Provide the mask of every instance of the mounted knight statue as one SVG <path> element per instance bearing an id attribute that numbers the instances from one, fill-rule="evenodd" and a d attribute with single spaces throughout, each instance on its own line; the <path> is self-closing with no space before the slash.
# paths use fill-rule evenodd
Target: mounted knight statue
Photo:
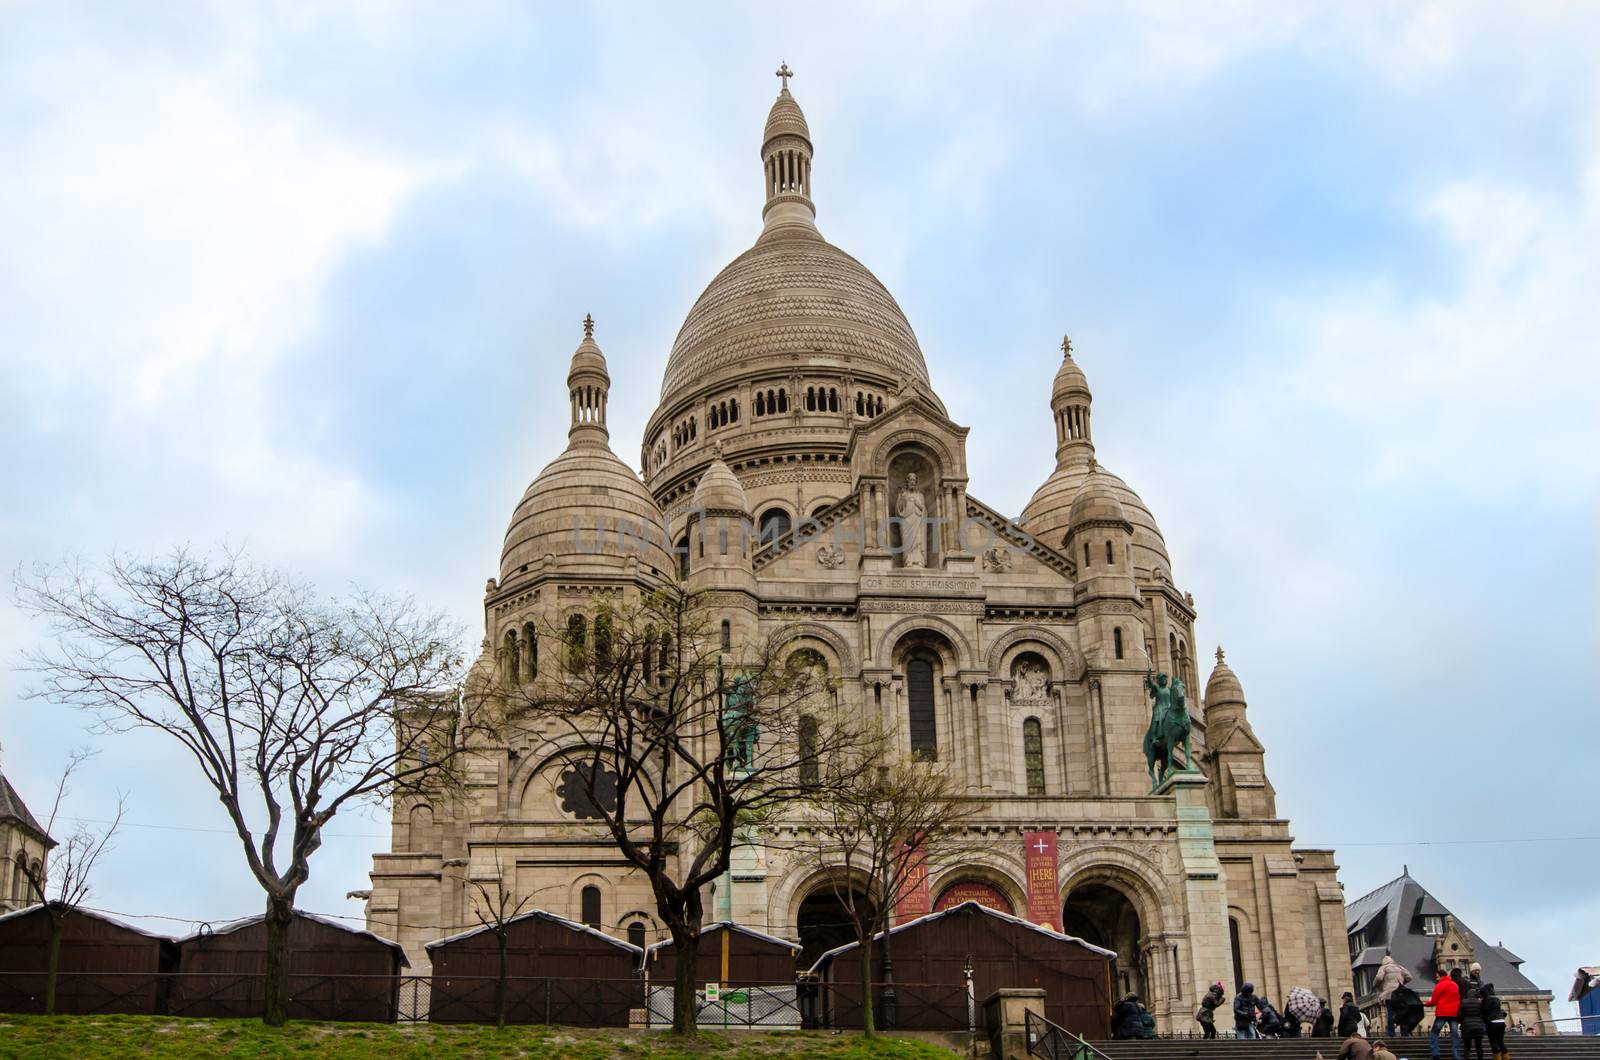
<path id="1" fill-rule="evenodd" d="M 1145 686 L 1153 702 L 1152 716 L 1144 741 L 1144 749 L 1154 791 L 1171 773 L 1192 769 L 1190 749 L 1191 723 L 1185 699 L 1185 689 L 1181 678 L 1174 679 L 1169 687 L 1167 673 L 1152 676 L 1147 674 Z M 1181 746 L 1183 750 L 1181 766 L 1173 753 Z"/>

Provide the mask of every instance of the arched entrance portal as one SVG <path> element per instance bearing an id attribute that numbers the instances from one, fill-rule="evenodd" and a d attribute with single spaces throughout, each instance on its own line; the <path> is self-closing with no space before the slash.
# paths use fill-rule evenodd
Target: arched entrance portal
<path id="1" fill-rule="evenodd" d="M 822 954 L 830 949 L 856 941 L 856 936 L 849 911 L 830 885 L 824 884 L 804 899 L 799 908 L 797 918 L 797 930 L 802 949 L 799 959 L 801 968 L 809 968 Z M 857 904 L 867 901 L 862 891 L 853 891 L 852 900 Z"/>
<path id="2" fill-rule="evenodd" d="M 1128 897 L 1115 887 L 1102 883 L 1086 883 L 1072 889 L 1063 907 L 1063 928 L 1065 932 L 1117 953 L 1117 997 L 1134 991 L 1149 1005 L 1153 1000 L 1146 994 L 1141 957 L 1142 926 L 1136 909 Z"/>

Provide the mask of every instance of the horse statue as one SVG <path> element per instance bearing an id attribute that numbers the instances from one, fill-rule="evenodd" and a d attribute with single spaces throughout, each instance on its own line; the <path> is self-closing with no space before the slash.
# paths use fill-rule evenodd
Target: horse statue
<path id="1" fill-rule="evenodd" d="M 1148 695 L 1153 701 L 1152 716 L 1144 740 L 1144 749 L 1153 790 L 1173 773 L 1192 769 L 1190 751 L 1191 723 L 1186 704 L 1184 686 L 1181 678 L 1174 678 L 1169 687 L 1167 674 L 1151 675 L 1147 673 L 1145 684 Z M 1183 749 L 1182 766 L 1178 765 L 1174 753 L 1181 744 Z"/>

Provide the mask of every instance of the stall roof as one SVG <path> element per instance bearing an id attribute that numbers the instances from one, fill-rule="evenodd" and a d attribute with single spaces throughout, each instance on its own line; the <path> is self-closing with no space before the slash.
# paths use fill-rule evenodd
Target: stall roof
<path id="1" fill-rule="evenodd" d="M 1091 944 L 1080 938 L 1045 928 L 1019 917 L 996 910 L 973 901 L 968 901 L 950 907 L 942 911 L 931 913 L 891 928 L 889 934 L 897 933 L 912 927 L 928 923 L 959 912 L 975 910 L 984 915 L 1015 924 L 1057 940 L 1073 942 L 1105 957 L 1116 958 L 1117 954 L 1113 951 Z M 809 971 L 814 974 L 824 962 L 846 951 L 859 946 L 859 942 L 852 942 L 834 948 L 820 955 Z M 880 940 L 884 934 L 880 932 L 873 937 Z"/>
<path id="2" fill-rule="evenodd" d="M 95 919 L 162 941 L 175 941 L 174 937 L 153 932 L 110 915 L 76 905 L 73 909 L 73 915 L 82 915 Z M 0 923 L 27 915 L 44 908 L 42 903 L 35 904 L 0 915 Z"/>
<path id="3" fill-rule="evenodd" d="M 1569 1002 L 1575 1002 L 1581 999 L 1591 991 L 1600 988 L 1600 966 L 1582 966 L 1577 971 L 1569 997 Z"/>
<path id="4" fill-rule="evenodd" d="M 296 909 L 295 915 L 351 934 L 368 937 L 398 952 L 402 967 L 411 967 L 401 944 L 366 930 L 352 927 L 327 916 Z M 224 935 L 264 921 L 265 914 L 258 914 L 223 923 L 214 927 L 208 926 L 177 939 L 179 945 L 205 936 Z"/>
<path id="5" fill-rule="evenodd" d="M 701 926 L 701 935 L 719 928 L 723 928 L 734 931 L 759 939 L 787 947 L 797 952 L 803 949 L 802 944 L 761 932 L 743 925 L 729 921 L 718 921 Z M 643 951 L 648 954 L 662 947 L 672 945 L 671 938 L 649 944 Z"/>
<path id="6" fill-rule="evenodd" d="M 643 954 L 642 949 L 597 929 L 550 912 L 535 909 L 520 914 L 507 920 L 506 925 L 514 924 L 530 918 L 540 918 L 553 922 L 570 929 L 598 937 L 613 945 L 636 954 Z M 424 949 L 430 951 L 437 947 L 491 930 L 489 924 L 477 927 L 426 943 Z"/>

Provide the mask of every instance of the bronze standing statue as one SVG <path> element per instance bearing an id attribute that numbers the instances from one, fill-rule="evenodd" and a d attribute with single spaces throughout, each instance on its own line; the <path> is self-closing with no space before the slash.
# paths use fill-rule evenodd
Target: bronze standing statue
<path id="1" fill-rule="evenodd" d="M 1174 679 L 1169 687 L 1167 674 L 1152 675 L 1147 673 L 1145 688 L 1153 701 L 1152 716 L 1144 741 L 1144 748 L 1153 791 L 1172 773 L 1191 768 L 1190 742 L 1191 724 L 1186 705 L 1184 684 L 1181 679 Z M 1178 765 L 1174 753 L 1181 744 L 1183 751 L 1182 767 Z"/>

